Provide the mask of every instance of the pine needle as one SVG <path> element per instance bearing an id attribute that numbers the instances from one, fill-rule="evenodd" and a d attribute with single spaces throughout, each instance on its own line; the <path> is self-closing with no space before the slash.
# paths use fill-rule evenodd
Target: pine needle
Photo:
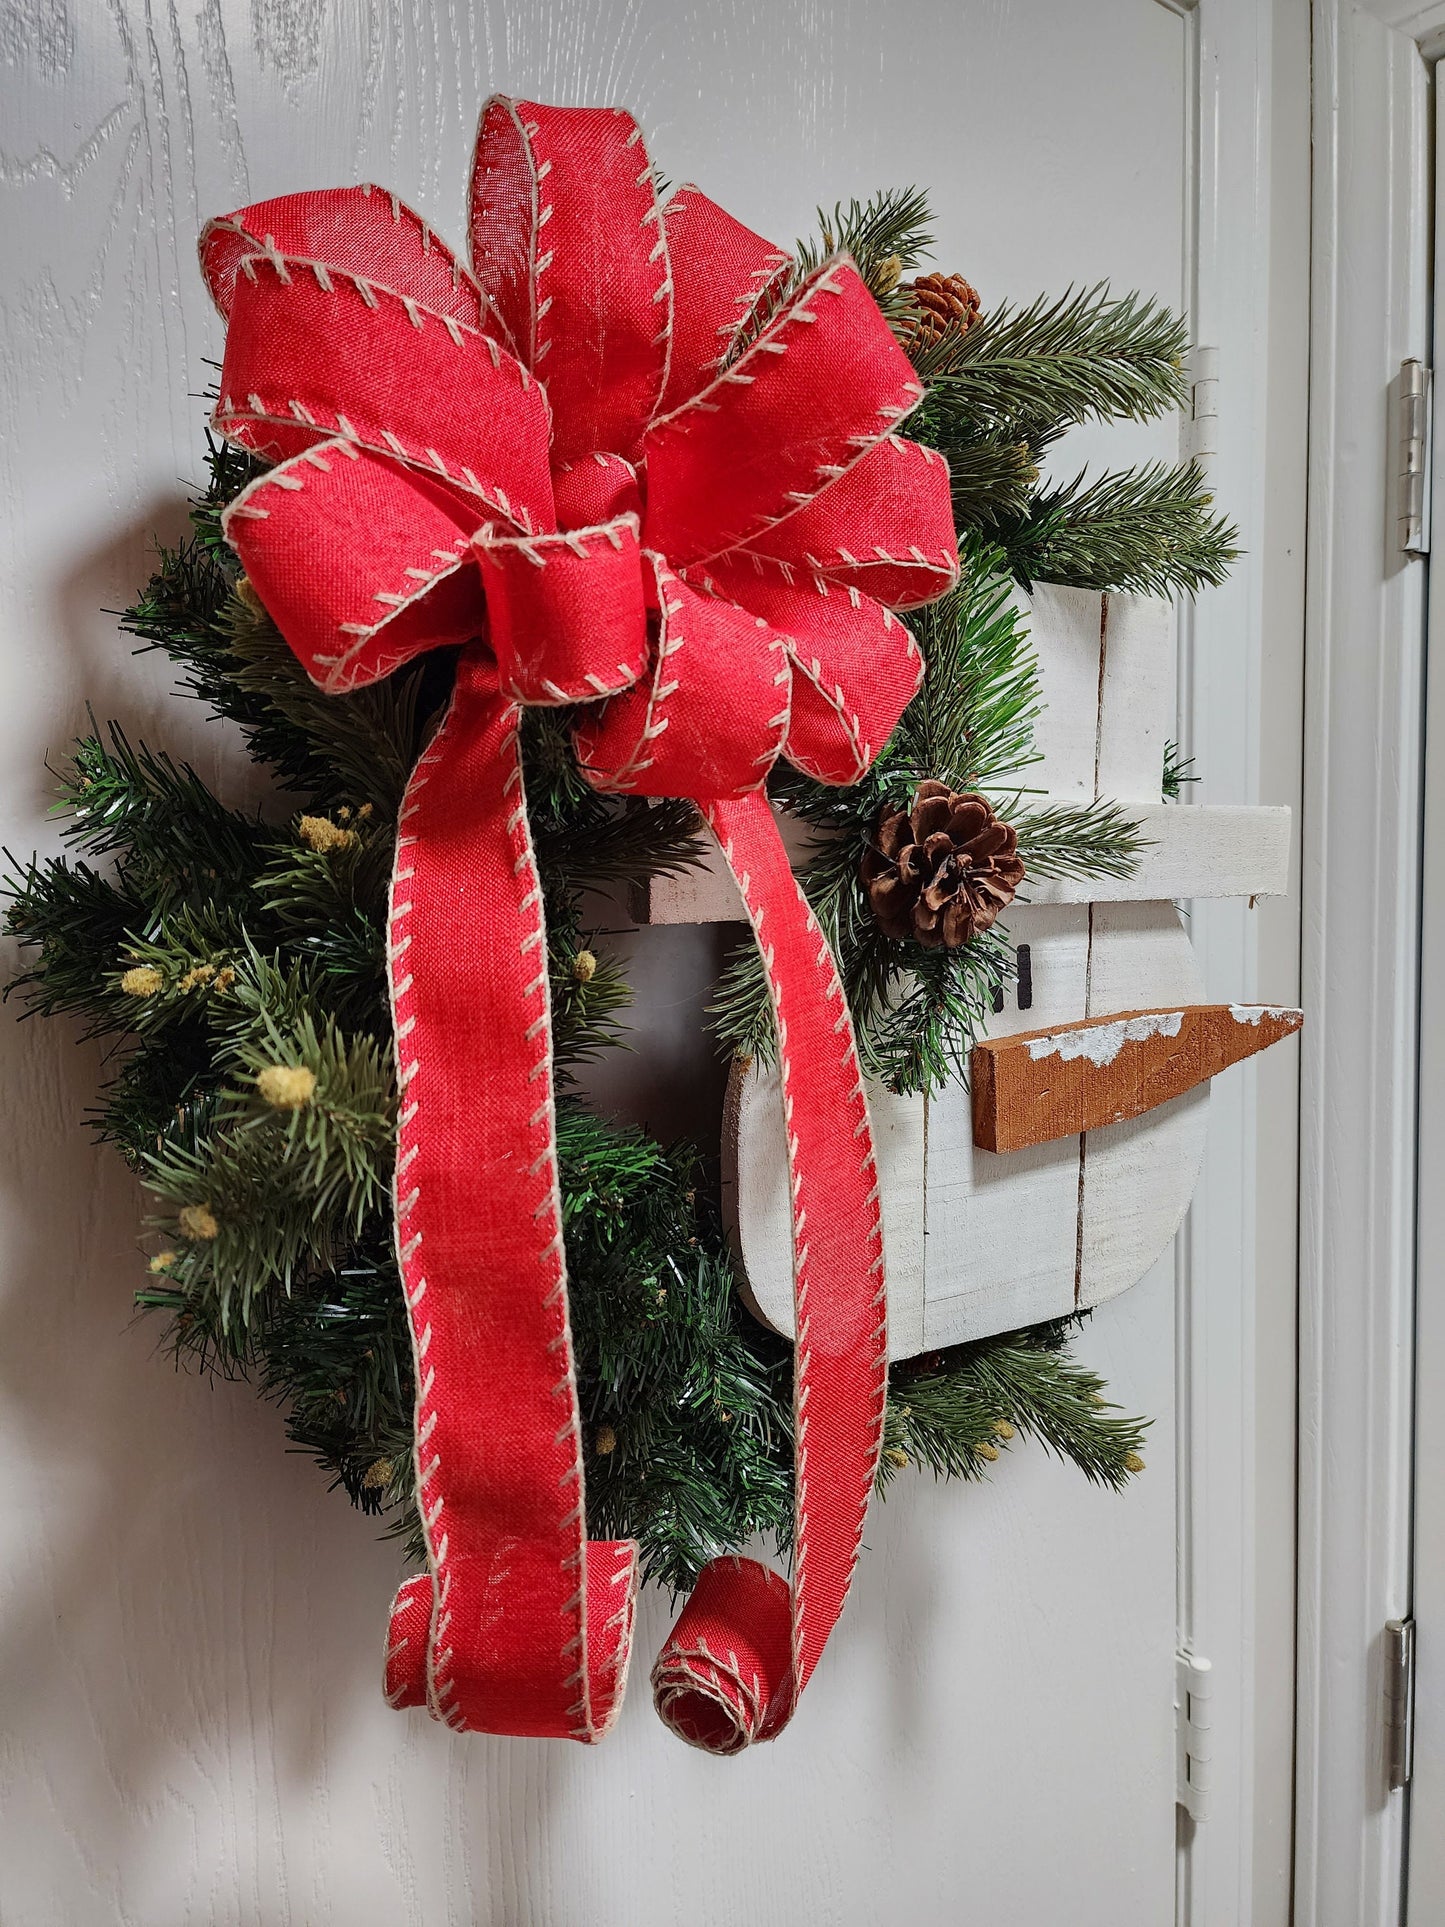
<path id="1" fill-rule="evenodd" d="M 1125 419 L 1143 422 L 1182 405 L 1188 391 L 1182 367 L 1189 341 L 1183 321 L 1157 301 L 1134 294 L 1115 298 L 1104 283 L 1053 299 L 1042 297 L 1022 309 L 1004 305 L 985 311 L 965 332 L 951 331 L 915 350 L 914 361 L 940 415 L 951 422 L 1058 434 L 1064 427 L 1090 420 Z"/>

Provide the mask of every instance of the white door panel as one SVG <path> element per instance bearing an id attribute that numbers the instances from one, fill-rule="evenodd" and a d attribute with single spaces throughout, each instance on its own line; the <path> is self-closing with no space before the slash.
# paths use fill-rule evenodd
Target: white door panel
<path id="1" fill-rule="evenodd" d="M 1079 1341 L 1123 1404 L 1154 1416 L 1148 1472 L 1125 1498 L 1099 1492 L 1036 1449 L 1010 1452 L 985 1488 L 902 1482 L 872 1518 L 855 1597 L 794 1726 L 778 1744 L 721 1764 L 670 1741 L 651 1713 L 645 1670 L 669 1617 L 663 1600 L 645 1602 L 632 1691 L 618 1731 L 600 1750 L 458 1737 L 384 1707 L 378 1670 L 396 1557 L 282 1442 L 280 1420 L 244 1392 L 174 1375 L 129 1312 L 140 1204 L 129 1176 L 78 1133 L 97 1066 L 56 1027 L 0 1027 L 9 1102 L 0 1298 L 1 1918 L 32 1927 L 182 1922 L 500 1924 L 1007 1922 L 1033 1927 L 1163 1927 L 1174 1915 L 1175 1325 L 1171 1262 L 1096 1316 Z M 320 6 L 319 0 L 216 0 L 193 8 L 24 2 L 0 30 L 0 578 L 0 768 L 10 846 L 54 848 L 41 759 L 82 722 L 84 699 L 245 792 L 244 760 L 152 658 L 132 659 L 108 616 L 143 580 L 148 543 L 181 527 L 181 478 L 198 472 L 202 390 L 222 339 L 194 267 L 194 237 L 206 215 L 288 189 L 370 178 L 393 188 L 459 242 L 469 143 L 485 92 L 631 105 L 670 179 L 693 178 L 739 216 L 785 243 L 810 225 L 815 203 L 918 180 L 937 197 L 940 265 L 966 272 L 990 302 L 1103 278 L 1180 300 L 1186 268 L 1186 19 L 1152 0 L 898 0 L 817 7 L 808 0 L 607 0 L 587 8 L 530 0 Z M 715 954 L 711 932 L 644 932 L 637 976 L 663 1014 L 644 1057 L 616 1075 L 662 1128 L 703 1061 L 693 1022 Z M 1172 457 L 1178 430 L 1171 423 L 1073 437 L 1065 459 Z"/>

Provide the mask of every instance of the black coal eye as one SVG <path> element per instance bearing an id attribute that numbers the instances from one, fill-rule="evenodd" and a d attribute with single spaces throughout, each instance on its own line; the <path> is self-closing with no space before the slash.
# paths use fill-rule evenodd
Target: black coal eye
<path id="1" fill-rule="evenodd" d="M 1033 992 L 1031 958 L 1031 947 L 1027 944 L 1020 944 L 1016 951 L 1016 966 L 1017 1006 L 1021 1011 L 1030 1009 L 1033 1001 Z"/>

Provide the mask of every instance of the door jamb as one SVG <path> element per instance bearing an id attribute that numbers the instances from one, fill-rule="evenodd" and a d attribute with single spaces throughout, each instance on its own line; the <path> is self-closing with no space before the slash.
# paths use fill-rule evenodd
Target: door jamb
<path id="1" fill-rule="evenodd" d="M 1386 1787 L 1383 1710 L 1384 1623 L 1408 1612 L 1420 837 L 1425 571 L 1394 552 L 1389 410 L 1402 360 L 1429 358 L 1429 77 L 1420 46 L 1445 28 L 1445 6 L 1313 0 L 1311 387 L 1306 629 L 1302 1126 L 1295 1918 L 1314 1927 L 1396 1927 L 1401 1915 L 1406 1799 Z"/>

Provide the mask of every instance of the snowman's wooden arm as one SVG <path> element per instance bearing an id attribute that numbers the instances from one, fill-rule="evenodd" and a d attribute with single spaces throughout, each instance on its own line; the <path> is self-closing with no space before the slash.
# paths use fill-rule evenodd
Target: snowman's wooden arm
<path id="1" fill-rule="evenodd" d="M 1145 844 L 1130 876 L 1025 880 L 1019 901 L 1040 904 L 1158 901 L 1281 895 L 1287 887 L 1291 818 L 1288 808 L 1268 807 L 1123 803 L 1122 812 L 1138 825 Z M 719 853 L 704 865 L 678 876 L 656 878 L 639 893 L 633 912 L 639 922 L 653 924 L 693 924 L 744 920 L 742 902 Z M 784 816 L 779 819 L 796 862 L 803 856 L 816 832 Z M 1037 808 L 1078 802 L 1076 797 L 1037 798 Z"/>

